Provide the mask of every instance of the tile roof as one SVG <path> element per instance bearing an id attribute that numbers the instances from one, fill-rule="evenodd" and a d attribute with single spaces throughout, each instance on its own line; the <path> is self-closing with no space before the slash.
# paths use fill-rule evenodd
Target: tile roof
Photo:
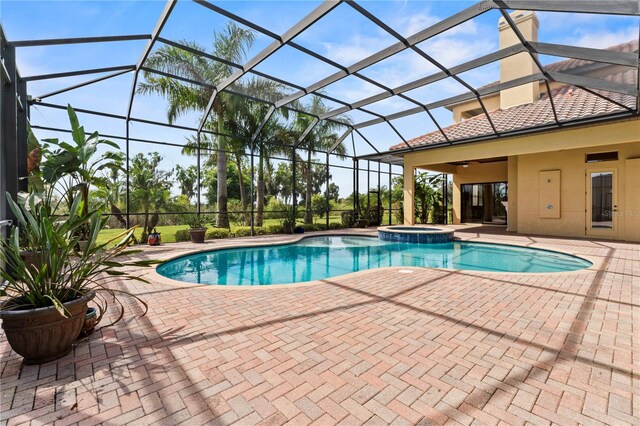
<path id="1" fill-rule="evenodd" d="M 572 85 L 567 85 L 550 91 L 560 121 L 565 121 L 608 114 L 625 111 L 623 107 Z M 502 133 L 555 123 L 555 121 L 548 94 L 543 93 L 538 101 L 505 109 L 499 109 L 489 112 L 490 117 L 498 132 Z M 492 128 L 484 113 L 442 129 L 450 141 L 490 135 L 494 133 Z M 415 147 L 446 142 L 442 134 L 438 131 L 434 131 L 407 141 L 410 146 Z M 548 70 L 565 72 L 593 63 L 588 61 L 570 59 L 545 66 Z M 626 84 L 636 84 L 637 78 L 637 69 L 631 69 L 603 77 L 603 79 Z M 633 96 L 601 91 L 595 91 L 617 102 L 630 108 L 635 108 L 636 100 Z M 611 50 L 616 50 L 632 52 L 638 49 L 638 40 L 612 47 Z M 403 142 L 390 147 L 390 150 L 402 149 L 407 147 Z"/>
<path id="2" fill-rule="evenodd" d="M 544 67 L 547 71 L 554 72 L 565 72 L 589 65 L 593 64 L 593 62 L 579 59 L 569 59 L 549 64 Z M 629 53 L 638 51 L 638 47 L 639 43 L 637 39 L 614 46 L 606 48 L 606 50 L 616 51 Z"/>

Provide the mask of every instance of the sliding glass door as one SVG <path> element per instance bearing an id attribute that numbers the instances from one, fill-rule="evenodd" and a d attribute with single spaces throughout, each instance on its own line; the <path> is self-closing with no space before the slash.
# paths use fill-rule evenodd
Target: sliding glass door
<path id="1" fill-rule="evenodd" d="M 477 223 L 498 224 L 503 225 L 507 223 L 507 182 L 494 182 L 493 183 L 465 184 L 461 185 L 461 204 L 462 211 L 461 220 L 465 223 Z"/>

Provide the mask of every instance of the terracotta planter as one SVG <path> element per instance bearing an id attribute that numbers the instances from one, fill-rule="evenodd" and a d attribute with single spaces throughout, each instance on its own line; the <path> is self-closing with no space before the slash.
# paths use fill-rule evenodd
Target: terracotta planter
<path id="1" fill-rule="evenodd" d="M 85 323 L 88 302 L 95 296 L 94 291 L 78 299 L 63 304 L 72 316 L 66 319 L 53 307 L 23 310 L 14 310 L 0 311 L 0 317 L 7 340 L 14 351 L 23 357 L 25 364 L 41 364 L 61 357 L 70 352 L 73 343 L 79 335 Z"/>
<path id="2" fill-rule="evenodd" d="M 188 230 L 191 238 L 192 243 L 204 243 L 205 239 L 206 233 L 207 228 L 193 228 Z"/>
<path id="3" fill-rule="evenodd" d="M 43 257 L 41 252 L 21 251 L 20 255 L 26 264 L 34 265 L 39 271 L 43 264 Z"/>
<path id="4" fill-rule="evenodd" d="M 26 264 L 34 265 L 39 271 L 41 269 L 44 262 L 44 256 L 40 250 L 40 252 L 36 252 L 24 250 L 20 252 L 21 259 L 22 258 Z M 62 253 L 61 249 L 58 253 Z"/>

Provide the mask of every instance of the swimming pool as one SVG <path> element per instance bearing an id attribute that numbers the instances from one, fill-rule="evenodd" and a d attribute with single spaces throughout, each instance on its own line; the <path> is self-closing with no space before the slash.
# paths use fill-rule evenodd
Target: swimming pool
<path id="1" fill-rule="evenodd" d="M 226 285 L 263 285 L 305 282 L 333 277 L 367 269 L 394 266 L 430 267 L 464 270 L 537 273 L 573 271 L 588 268 L 592 262 L 573 256 L 550 251 L 504 245 L 467 242 L 457 242 L 425 245 L 382 241 L 376 238 L 359 236 L 319 236 L 306 238 L 296 243 L 271 246 L 226 249 L 192 254 L 168 261 L 157 268 L 158 274 L 171 279 L 192 283 Z"/>

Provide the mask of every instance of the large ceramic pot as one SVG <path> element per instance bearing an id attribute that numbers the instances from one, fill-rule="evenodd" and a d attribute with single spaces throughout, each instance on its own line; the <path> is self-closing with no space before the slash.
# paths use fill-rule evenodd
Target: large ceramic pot
<path id="1" fill-rule="evenodd" d="M 70 352 L 73 343 L 79 335 L 85 323 L 85 318 L 87 310 L 87 303 L 95 296 L 95 292 L 91 292 L 80 298 L 63 304 L 72 316 L 66 319 L 53 307 L 49 307 L 24 310 L 12 310 L 0 311 L 0 317 L 6 337 L 12 349 L 24 358 L 24 364 L 41 364 L 61 357 Z"/>
<path id="2" fill-rule="evenodd" d="M 190 235 L 192 243 L 204 243 L 205 239 L 206 233 L 207 228 L 192 228 L 188 230 Z"/>
<path id="3" fill-rule="evenodd" d="M 148 235 L 148 244 L 151 246 L 157 246 L 161 244 L 161 233 L 154 231 Z"/>

